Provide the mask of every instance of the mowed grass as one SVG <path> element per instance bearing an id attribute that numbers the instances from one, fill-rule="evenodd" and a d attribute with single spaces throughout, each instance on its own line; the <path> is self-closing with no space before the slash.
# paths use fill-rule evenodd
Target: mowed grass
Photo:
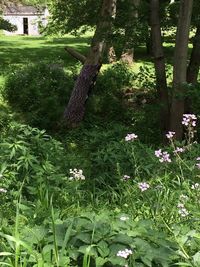
<path id="1" fill-rule="evenodd" d="M 4 80 L 6 74 L 10 71 L 13 66 L 22 65 L 29 63 L 36 63 L 40 61 L 47 60 L 53 63 L 61 59 L 64 63 L 64 66 L 73 66 L 77 61 L 65 52 L 64 47 L 69 46 L 86 55 L 89 45 L 91 34 L 87 34 L 82 37 L 76 37 L 69 35 L 67 35 L 61 38 L 47 37 L 16 36 L 6 36 L 2 34 L 0 36 L 0 84 L 2 84 Z"/>
<path id="2" fill-rule="evenodd" d="M 90 43 L 91 38 L 93 33 L 91 32 L 86 33 L 84 36 L 77 37 L 70 35 L 66 35 L 62 37 L 45 37 L 41 36 L 37 37 L 27 36 L 6 36 L 0 32 L 0 86 L 2 86 L 5 79 L 6 74 L 12 71 L 13 67 L 30 63 L 35 63 L 46 60 L 53 63 L 62 60 L 65 68 L 72 67 L 78 62 L 64 50 L 64 46 L 69 46 L 75 49 L 86 56 L 87 54 Z M 152 56 L 147 55 L 145 46 L 141 46 L 135 49 L 135 64 L 133 65 L 133 69 L 136 73 L 139 69 L 139 67 L 144 65 L 150 68 L 153 68 L 153 60 Z M 168 42 L 164 42 L 165 50 L 165 54 L 167 58 L 166 62 L 169 69 L 173 63 L 174 43 Z M 189 49 L 191 51 L 191 44 Z"/>

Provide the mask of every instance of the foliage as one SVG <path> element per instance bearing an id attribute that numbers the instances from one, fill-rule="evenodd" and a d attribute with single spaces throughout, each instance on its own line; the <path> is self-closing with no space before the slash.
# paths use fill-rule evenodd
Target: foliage
<path id="1" fill-rule="evenodd" d="M 128 114 L 127 108 L 128 107 L 124 105 L 123 100 L 125 93 L 126 88 L 131 86 L 132 81 L 134 76 L 133 72 L 130 70 L 126 64 L 118 62 L 119 63 L 114 64 L 103 71 L 98 78 L 97 83 L 95 87 L 91 93 L 91 96 L 88 101 L 88 114 L 106 116 L 111 122 L 114 117 L 118 117 L 119 120 L 127 118 L 126 114 Z M 109 106 L 108 104 L 109 101 Z"/>
<path id="2" fill-rule="evenodd" d="M 17 29 L 17 27 L 9 22 L 10 21 L 3 19 L 1 16 L 0 19 L 0 29 L 5 30 L 11 32 L 18 30 Z"/>
<path id="3" fill-rule="evenodd" d="M 3 262 L 15 266 L 19 266 L 19 262 L 25 266 L 67 266 L 110 266 L 124 266 L 124 265 L 148 267 L 156 265 L 165 267 L 175 264 L 198 267 L 199 261 L 199 223 L 197 219 L 199 215 L 198 206 L 200 186 L 198 182 L 199 168 L 196 159 L 199 155 L 199 144 L 187 143 L 188 139 L 182 144 L 176 143 L 173 139 L 173 134 L 170 134 L 169 145 L 161 149 L 169 154 L 168 161 L 160 161 L 161 157 L 155 157 L 160 153 L 139 142 L 136 134 L 130 134 L 117 141 L 113 130 L 108 134 L 102 131 L 92 132 L 89 128 L 87 134 L 82 131 L 83 143 L 76 143 L 81 146 L 80 150 L 88 148 L 90 155 L 91 165 L 85 165 L 86 158 L 74 158 L 70 163 L 80 167 L 82 163 L 85 168 L 91 168 L 91 172 L 83 169 L 86 181 L 69 176 L 70 155 L 64 156 L 69 153 L 69 148 L 63 149 L 62 144 L 49 136 L 43 131 L 23 125 L 11 124 L 6 134 L 2 134 L 0 147 L 1 175 L 1 204 L 2 218 L 0 238 L 0 257 Z M 181 147 L 185 150 L 180 154 L 174 153 L 177 146 Z M 18 210 L 14 219 L 13 203 Z M 78 170 L 70 173 L 82 175 L 82 171 Z M 127 258 L 122 256 L 125 252 L 129 254 Z M 74 150 L 74 156 L 80 151 Z M 105 211 L 112 209 L 113 213 Z M 121 129 L 121 136 L 125 129 Z M 7 219 L 13 223 L 8 224 Z M 75 134 L 74 138 L 79 139 Z"/>
<path id="4" fill-rule="evenodd" d="M 1 136 L 0 143 L 0 160 L 1 168 L 0 170 L 1 176 L 5 178 L 1 181 L 1 186 L 10 192 L 9 197 L 10 201 L 18 195 L 17 193 L 22 183 L 26 182 L 27 188 L 23 190 L 28 200 L 32 199 L 36 197 L 40 200 L 41 194 L 48 187 L 49 192 L 55 192 L 55 187 L 63 183 L 65 175 L 64 174 L 64 157 L 62 145 L 60 143 L 49 136 L 43 131 L 25 125 L 11 124 L 7 131 L 8 137 L 6 138 L 4 134 Z M 59 167 L 56 163 L 59 162 Z M 12 210 L 12 205 L 9 206 Z"/>
<path id="5" fill-rule="evenodd" d="M 135 222 L 126 215 L 121 216 L 102 212 L 99 216 L 92 213 L 83 214 L 79 216 L 65 220 L 57 220 L 53 221 L 46 226 L 35 225 L 32 229 L 26 227 L 20 231 L 19 235 L 22 246 L 21 250 L 22 256 L 19 262 L 24 263 L 26 258 L 29 258 L 28 262 L 36 265 L 37 267 L 40 259 L 45 266 L 54 266 L 51 264 L 56 264 L 56 266 L 81 266 L 82 262 L 84 266 L 123 266 L 129 262 L 132 266 L 136 265 L 144 267 L 156 264 L 165 267 L 169 265 L 175 255 L 176 245 L 168 240 L 164 234 L 155 230 L 151 222 L 147 220 Z M 132 252 L 128 259 L 116 255 L 126 249 Z M 4 240 L 14 242 L 8 235 L 1 234 Z M 87 261 L 88 265 L 84 265 Z M 5 256 L 5 263 L 7 261 Z"/>
<path id="6" fill-rule="evenodd" d="M 70 73 L 66 74 L 63 69 L 61 63 L 56 63 L 38 62 L 40 63 L 27 65 L 11 72 L 7 77 L 3 93 L 5 98 L 14 110 L 20 112 L 24 118 L 26 122 L 30 123 L 30 125 L 51 130 L 59 129 L 59 123 L 62 118 L 64 107 L 66 103 L 67 97 L 69 94 L 73 85 L 72 75 Z"/>

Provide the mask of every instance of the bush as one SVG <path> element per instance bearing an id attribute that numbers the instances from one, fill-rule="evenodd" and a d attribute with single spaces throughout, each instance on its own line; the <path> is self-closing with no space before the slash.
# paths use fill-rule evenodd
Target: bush
<path id="1" fill-rule="evenodd" d="M 32 64 L 19 68 L 8 75 L 6 80 L 3 94 L 5 99 L 9 102 L 13 110 L 20 112 L 26 123 L 40 128 L 44 128 L 49 130 L 53 130 L 58 127 L 58 123 L 62 116 L 67 101 L 67 97 L 73 87 L 73 82 L 72 75 L 65 73 L 60 63 L 50 64 L 46 62 L 41 62 L 37 64 Z"/>
<path id="2" fill-rule="evenodd" d="M 128 107 L 124 105 L 123 97 L 124 95 L 124 88 L 131 87 L 131 83 L 133 80 L 134 75 L 132 71 L 126 64 L 118 62 L 118 63 L 112 65 L 105 70 L 99 75 L 96 86 L 92 93 L 92 95 L 89 100 L 87 111 L 88 116 L 95 115 L 105 117 L 106 115 L 107 120 L 111 121 L 114 119 L 122 120 L 128 117 Z"/>

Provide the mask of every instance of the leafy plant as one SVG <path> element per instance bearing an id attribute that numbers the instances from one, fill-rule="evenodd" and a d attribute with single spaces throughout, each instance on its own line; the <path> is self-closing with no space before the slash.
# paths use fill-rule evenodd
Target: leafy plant
<path id="1" fill-rule="evenodd" d="M 64 72 L 61 61 L 56 63 L 43 62 L 39 62 L 36 64 L 31 64 L 12 71 L 7 77 L 3 93 L 4 96 L 14 110 L 19 112 L 26 123 L 31 123 L 29 124 L 43 129 L 54 130 L 58 128 L 66 102 L 70 92 L 73 87 L 73 83 L 72 74 Z"/>

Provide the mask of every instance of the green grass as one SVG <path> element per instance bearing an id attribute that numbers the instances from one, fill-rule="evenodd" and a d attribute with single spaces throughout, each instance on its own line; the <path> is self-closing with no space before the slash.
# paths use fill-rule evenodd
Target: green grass
<path id="1" fill-rule="evenodd" d="M 11 65 L 21 65 L 25 64 L 29 62 L 35 63 L 42 60 L 46 60 L 54 62 L 56 60 L 63 60 L 66 66 L 70 66 L 74 65 L 76 61 L 70 56 L 65 52 L 64 47 L 69 46 L 75 49 L 84 54 L 88 53 L 87 52 L 90 39 L 90 35 L 88 34 L 83 37 L 76 37 L 68 35 L 62 38 L 48 37 L 12 36 L 1 35 L 0 46 L 0 81 L 2 84 L 3 77 L 10 69 Z"/>

